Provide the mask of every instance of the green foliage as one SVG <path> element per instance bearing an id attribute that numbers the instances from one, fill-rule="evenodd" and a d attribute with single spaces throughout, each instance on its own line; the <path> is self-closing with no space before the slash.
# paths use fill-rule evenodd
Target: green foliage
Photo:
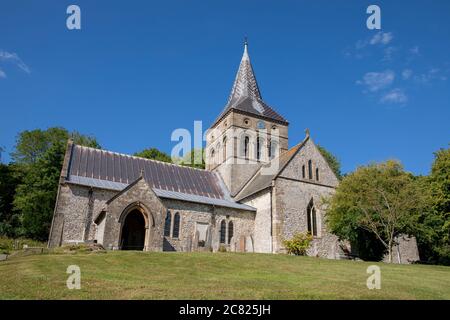
<path id="1" fill-rule="evenodd" d="M 15 191 L 20 181 L 19 175 L 15 171 L 15 164 L 8 164 L 8 165 L 0 163 L 0 235 L 4 235 L 14 237 L 17 229 L 19 225 L 18 215 L 13 213 L 13 202 L 15 194 Z"/>
<path id="2" fill-rule="evenodd" d="M 13 252 L 14 250 L 18 250 L 22 249 L 24 245 L 26 245 L 30 247 L 45 247 L 47 243 L 38 241 L 31 239 L 22 238 L 16 239 L 0 236 L 0 254 L 4 253 L 5 254 L 9 254 Z"/>
<path id="3" fill-rule="evenodd" d="M 58 188 L 58 182 L 61 170 L 62 163 L 64 156 L 64 146 L 60 142 L 53 144 L 37 162 L 31 165 L 24 178 L 22 183 L 18 186 L 14 202 L 15 209 L 21 213 L 22 233 L 25 237 L 42 240 L 47 240 L 52 218 L 54 206 Z"/>
<path id="4" fill-rule="evenodd" d="M 313 236 L 309 233 L 296 233 L 293 238 L 289 240 L 284 240 L 283 243 L 286 249 L 288 254 L 299 255 L 305 255 L 307 250 L 309 247 L 313 239 Z"/>
<path id="5" fill-rule="evenodd" d="M 401 234 L 416 234 L 420 228 L 419 218 L 429 202 L 428 193 L 420 188 L 419 184 L 413 176 L 403 171 L 403 167 L 396 161 L 390 160 L 386 162 L 360 167 L 354 172 L 343 178 L 335 193 L 327 202 L 329 206 L 327 213 L 327 222 L 330 230 L 341 238 L 354 242 L 358 241 L 358 229 L 362 228 L 375 235 L 388 251 L 390 260 L 392 259 L 392 248 L 395 243 L 395 237 Z"/>
<path id="6" fill-rule="evenodd" d="M 29 131 L 27 130 L 20 132 L 18 136 L 17 136 L 15 149 L 11 155 L 14 162 L 20 164 L 32 164 L 45 154 L 47 150 L 55 144 L 65 145 L 67 141 L 71 136 L 74 141 L 74 143 L 85 146 L 97 148 L 101 148 L 96 139 L 90 136 L 82 135 L 76 131 L 69 133 L 65 128 L 57 127 L 52 127 L 45 130 L 37 129 Z"/>
<path id="7" fill-rule="evenodd" d="M 218 249 L 218 252 L 224 253 L 227 252 L 226 246 L 222 245 L 220 245 Z"/>
<path id="8" fill-rule="evenodd" d="M 442 149 L 434 153 L 435 157 L 431 170 L 430 176 L 426 177 L 419 177 L 423 190 L 428 190 L 431 194 L 431 200 L 429 204 L 428 210 L 424 211 L 421 217 L 421 229 L 417 239 L 422 259 L 430 263 L 436 263 L 450 265 L 450 149 Z"/>
<path id="9" fill-rule="evenodd" d="M 179 161 L 178 161 L 180 165 L 187 166 L 200 169 L 205 169 L 204 153 L 204 149 L 193 149 L 187 154 L 186 154 L 184 158 Z"/>
<path id="10" fill-rule="evenodd" d="M 45 130 L 38 129 L 19 133 L 12 156 L 14 163 L 9 165 L 11 169 L 10 178 L 6 183 L 10 193 L 14 191 L 13 202 L 10 194 L 8 199 L 9 207 L 6 214 L 1 213 L 7 218 L 0 220 L 0 234 L 6 234 L 12 236 L 24 236 L 43 241 L 47 239 L 55 203 L 61 169 L 64 158 L 67 141 L 71 136 L 76 144 L 99 148 L 100 146 L 94 137 L 82 135 L 77 132 L 69 133 L 65 128 L 55 127 Z M 7 226 L 4 231 L 1 226 Z M 5 195 L 2 191 L 2 200 Z M 11 206 L 14 207 L 11 214 Z"/>
<path id="11" fill-rule="evenodd" d="M 341 166 L 340 162 L 337 157 L 323 147 L 319 145 L 316 146 L 319 150 L 321 154 L 325 159 L 333 172 L 334 172 L 336 176 L 340 181 L 342 178 L 341 170 Z"/>
<path id="12" fill-rule="evenodd" d="M 150 149 L 145 149 L 141 151 L 134 154 L 134 156 L 140 157 L 148 159 L 156 160 L 164 162 L 172 163 L 172 159 L 171 159 L 170 155 L 155 148 L 148 148 Z"/>

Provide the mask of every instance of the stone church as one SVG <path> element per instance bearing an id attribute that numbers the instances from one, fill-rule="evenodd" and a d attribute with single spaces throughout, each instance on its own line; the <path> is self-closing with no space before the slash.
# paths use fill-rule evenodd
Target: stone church
<path id="1" fill-rule="evenodd" d="M 338 180 L 307 131 L 304 139 L 289 149 L 288 121 L 263 100 L 253 70 L 245 43 L 244 51 L 228 102 L 207 133 L 205 154 L 206 170 L 177 165 L 118 153 L 75 145 L 72 141 L 68 143 L 61 175 L 49 242 L 50 247 L 73 243 L 96 242 L 111 250 L 180 251 L 214 251 L 223 250 L 241 252 L 284 253 L 283 240 L 289 239 L 298 232 L 310 232 L 314 237 L 308 255 L 332 258 L 342 257 L 342 246 L 336 237 L 327 231 L 325 221 L 325 209 L 321 200 L 334 192 Z"/>

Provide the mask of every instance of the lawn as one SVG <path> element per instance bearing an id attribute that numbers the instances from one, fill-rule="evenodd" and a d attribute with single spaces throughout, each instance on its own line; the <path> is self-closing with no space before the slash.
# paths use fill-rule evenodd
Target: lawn
<path id="1" fill-rule="evenodd" d="M 49 254 L 14 257 L 7 261 L 0 262 L 0 299 L 450 299 L 450 267 L 418 265 L 392 265 L 377 262 L 381 269 L 381 289 L 369 290 L 366 285 L 367 275 L 366 268 L 373 263 L 319 259 L 319 258 L 264 254 L 216 253 L 155 253 L 115 251 L 104 253 Z M 69 290 L 66 286 L 67 277 L 66 270 L 69 265 L 78 265 L 81 270 L 81 290 Z"/>

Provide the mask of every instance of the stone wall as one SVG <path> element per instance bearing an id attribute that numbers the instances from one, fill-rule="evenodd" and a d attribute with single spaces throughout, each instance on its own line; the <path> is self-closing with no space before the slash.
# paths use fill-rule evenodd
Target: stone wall
<path id="1" fill-rule="evenodd" d="M 254 224 L 254 251 L 261 253 L 272 253 L 272 237 L 271 233 L 272 223 L 272 217 L 271 212 L 272 208 L 271 201 L 271 189 L 266 189 L 246 199 L 244 203 L 250 206 L 257 208 L 257 211 Z"/>
<path id="2" fill-rule="evenodd" d="M 103 245 L 109 249 L 116 249 L 120 248 L 121 229 L 126 213 L 133 209 L 136 209 L 142 212 L 146 220 L 146 234 L 144 250 L 155 251 L 162 251 L 163 241 L 163 232 L 165 216 L 167 209 L 143 178 L 135 183 L 127 187 L 107 203 L 105 219 L 105 227 L 103 239 Z"/>
<path id="3" fill-rule="evenodd" d="M 169 211 L 180 213 L 180 233 L 179 238 L 165 237 L 166 241 L 172 246 L 175 251 L 190 251 L 198 249 L 195 243 L 196 235 L 196 227 L 197 223 L 201 223 L 208 224 L 211 236 L 208 245 L 212 251 L 217 251 L 220 246 L 220 224 L 224 218 L 226 222 L 233 221 L 234 236 L 230 244 L 226 245 L 227 249 L 232 251 L 236 248 L 235 243 L 241 235 L 247 236 L 253 234 L 253 230 L 255 214 L 254 212 L 235 209 L 222 207 L 214 207 L 210 205 L 186 202 L 177 200 L 163 199 L 163 202 Z"/>
<path id="4" fill-rule="evenodd" d="M 59 246 L 66 243 L 82 242 L 86 240 L 93 240 L 95 237 L 95 225 L 91 222 L 94 218 L 102 209 L 105 205 L 106 201 L 113 197 L 118 192 L 108 190 L 93 188 L 91 192 L 91 187 L 82 186 L 66 183 L 60 185 L 58 200 L 56 204 L 55 213 L 52 229 L 49 238 L 49 247 Z"/>
<path id="5" fill-rule="evenodd" d="M 415 237 L 410 237 L 405 235 L 401 235 L 395 239 L 398 244 L 393 247 L 392 258 L 392 263 L 397 263 L 408 264 L 416 262 L 420 260 L 416 239 Z M 388 254 L 385 254 L 383 261 L 388 263 L 389 259 Z"/>
<path id="6" fill-rule="evenodd" d="M 307 207 L 312 199 L 316 211 L 318 231 L 308 251 L 308 255 L 330 258 L 336 258 L 340 256 L 340 251 L 338 238 L 327 231 L 326 224 L 326 207 L 323 203 L 323 198 L 329 197 L 334 191 L 334 187 L 338 185 L 338 180 L 312 141 L 309 139 L 296 156 L 293 157 L 275 181 L 273 203 L 274 229 L 274 252 L 285 252 L 282 242 L 287 239 L 291 239 L 298 232 L 305 233 L 308 231 L 307 222 Z M 311 160 L 312 164 L 313 177 L 309 180 L 308 169 L 308 161 Z M 316 167 L 319 171 L 319 180 L 315 179 Z M 304 179 L 302 166 L 305 166 L 306 176 Z"/>

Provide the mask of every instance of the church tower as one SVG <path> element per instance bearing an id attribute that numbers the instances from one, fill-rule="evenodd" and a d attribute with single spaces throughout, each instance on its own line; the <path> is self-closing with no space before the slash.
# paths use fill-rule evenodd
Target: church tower
<path id="1" fill-rule="evenodd" d="M 234 197 L 243 185 L 255 172 L 261 165 L 267 163 L 280 154 L 288 150 L 288 122 L 272 108 L 263 101 L 250 60 L 247 41 L 245 41 L 243 54 L 237 74 L 227 103 L 223 111 L 210 128 L 206 137 L 206 148 L 205 153 L 206 169 L 218 171 Z"/>

